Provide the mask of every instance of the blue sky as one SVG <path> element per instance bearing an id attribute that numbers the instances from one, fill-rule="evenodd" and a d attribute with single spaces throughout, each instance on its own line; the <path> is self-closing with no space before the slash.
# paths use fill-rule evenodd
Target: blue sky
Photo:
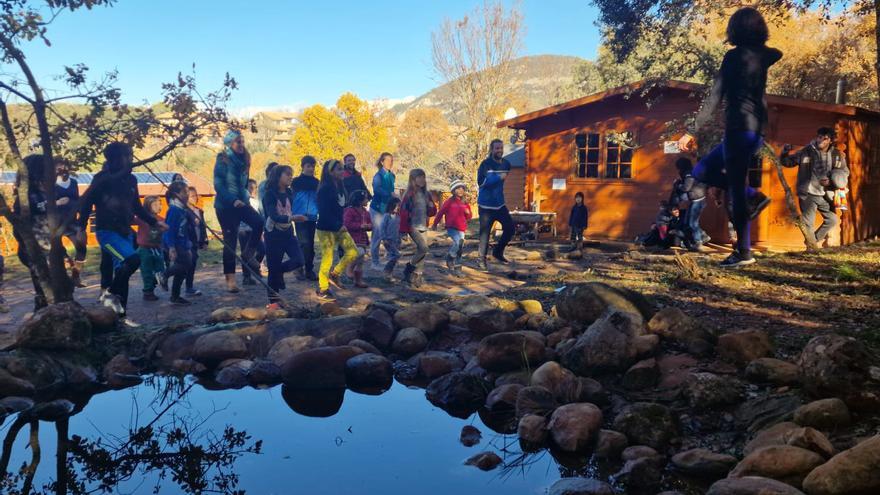
<path id="1" fill-rule="evenodd" d="M 217 86 L 227 70 L 240 84 L 230 108 L 299 106 L 315 103 L 332 104 L 341 92 L 352 91 L 364 98 L 399 98 L 422 93 L 439 84 L 430 64 L 430 34 L 447 17 L 457 19 L 480 4 L 480 0 L 425 0 L 420 2 L 397 0 L 345 1 L 264 0 L 247 2 L 223 0 L 120 0 L 114 7 L 64 14 L 51 25 L 48 34 L 52 47 L 30 42 L 25 50 L 38 74 L 44 77 L 59 74 L 63 66 L 81 62 L 89 66 L 94 74 L 118 68 L 125 101 L 135 103 L 159 100 L 161 82 L 172 80 L 179 70 L 188 71 L 195 62 L 200 85 L 207 90 Z M 594 58 L 599 40 L 595 8 L 586 0 L 524 0 L 521 5 L 527 29 L 524 54 L 558 54 Z"/>

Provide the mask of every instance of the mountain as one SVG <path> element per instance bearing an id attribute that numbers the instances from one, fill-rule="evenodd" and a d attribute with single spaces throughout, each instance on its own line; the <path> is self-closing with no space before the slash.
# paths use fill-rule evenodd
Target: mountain
<path id="1" fill-rule="evenodd" d="M 517 113 L 521 114 L 554 104 L 557 90 L 571 82 L 574 67 L 585 60 L 578 57 L 553 55 L 538 55 L 522 57 L 513 62 L 513 75 L 517 96 L 524 100 L 523 108 L 515 108 Z M 392 106 L 392 110 L 399 114 L 404 114 L 408 109 L 423 107 L 437 107 L 449 118 L 453 108 L 449 85 L 444 84 L 420 96 L 409 102 L 405 102 Z"/>

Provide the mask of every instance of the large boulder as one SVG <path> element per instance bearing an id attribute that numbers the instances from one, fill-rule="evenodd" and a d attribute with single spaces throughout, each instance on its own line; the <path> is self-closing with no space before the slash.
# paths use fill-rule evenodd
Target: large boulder
<path id="1" fill-rule="evenodd" d="M 208 333 L 199 337 L 195 342 L 193 348 L 193 358 L 209 366 L 213 366 L 227 359 L 240 358 L 246 357 L 248 353 L 248 349 L 241 337 L 229 330 L 221 330 L 214 332 Z"/>
<path id="2" fill-rule="evenodd" d="M 802 426 L 807 426 L 822 429 L 833 429 L 843 427 L 849 425 L 851 421 L 851 417 L 849 409 L 842 400 L 835 398 L 829 398 L 816 401 L 806 404 L 798 408 L 794 413 L 794 422 Z"/>
<path id="3" fill-rule="evenodd" d="M 432 381 L 426 389 L 426 397 L 434 405 L 444 410 L 453 417 L 466 418 L 483 406 L 489 391 L 489 384 L 474 375 L 462 371 L 448 374 Z"/>
<path id="4" fill-rule="evenodd" d="M 801 491 L 787 484 L 776 480 L 758 476 L 748 476 L 740 478 L 728 478 L 717 481 L 712 485 L 706 493 L 706 495 L 805 495 Z"/>
<path id="5" fill-rule="evenodd" d="M 832 457 L 837 454 L 836 448 L 831 443 L 825 435 L 816 429 L 809 427 L 804 427 L 788 431 L 783 434 L 783 440 L 785 444 L 810 450 L 819 454 L 827 459 Z"/>
<path id="6" fill-rule="evenodd" d="M 605 315 L 591 324 L 569 349 L 562 353 L 562 364 L 577 374 L 584 376 L 599 372 L 616 371 L 624 371 L 634 363 L 638 355 L 638 347 L 635 340 L 645 332 L 640 317 L 635 316 L 631 313 L 616 311 Z"/>
<path id="7" fill-rule="evenodd" d="M 803 482 L 803 489 L 810 495 L 867 495 L 880 493 L 880 438 L 879 434 L 835 456 L 829 461 L 810 472 Z"/>
<path id="8" fill-rule="evenodd" d="M 345 371 L 346 385 L 350 388 L 357 390 L 362 389 L 370 389 L 387 390 L 392 385 L 393 377 L 393 370 L 392 363 L 385 357 L 380 355 L 363 353 L 355 356 L 347 360 L 345 364 Z"/>
<path id="9" fill-rule="evenodd" d="M 92 326 L 92 333 L 105 333 L 115 331 L 119 320 L 119 315 L 111 308 L 101 305 L 103 306 L 90 306 L 85 308 L 85 311 Z"/>
<path id="10" fill-rule="evenodd" d="M 690 317 L 677 307 L 667 307 L 658 311 L 647 323 L 647 331 L 673 341 L 684 347 L 689 351 L 696 354 L 702 354 L 704 350 L 709 349 L 715 341 L 715 337 L 696 320 Z"/>
<path id="11" fill-rule="evenodd" d="M 64 351 L 78 351 L 87 348 L 91 342 L 92 325 L 87 313 L 82 306 L 75 302 L 65 302 L 48 306 L 36 312 L 33 317 L 22 325 L 17 337 L 17 347 L 22 348 Z"/>
<path id="12" fill-rule="evenodd" d="M 668 407 L 656 403 L 641 402 L 632 404 L 621 410 L 615 418 L 613 425 L 613 429 L 626 435 L 632 445 L 645 445 L 661 451 L 666 449 L 672 439 L 678 435 L 679 428 L 677 419 Z"/>
<path id="13" fill-rule="evenodd" d="M 123 354 L 118 354 L 103 366 L 102 374 L 103 378 L 109 387 L 113 389 L 121 389 L 141 383 L 142 379 L 139 375 L 139 369 L 131 363 L 127 356 Z"/>
<path id="14" fill-rule="evenodd" d="M 449 303 L 449 309 L 463 314 L 467 316 L 471 316 L 482 312 L 499 308 L 495 301 L 487 296 L 475 294 L 456 298 Z"/>
<path id="15" fill-rule="evenodd" d="M 757 359 L 769 356 L 773 351 L 773 346 L 768 335 L 764 332 L 757 330 L 745 330 L 726 334 L 719 336 L 716 349 L 720 357 L 732 363 L 743 366 Z"/>
<path id="16" fill-rule="evenodd" d="M 566 287 L 557 297 L 556 306 L 558 316 L 566 320 L 577 321 L 588 325 L 599 319 L 607 312 L 617 311 L 630 314 L 640 323 L 649 320 L 652 315 L 651 304 L 641 295 L 624 288 L 616 288 L 600 282 L 589 282 L 582 284 L 573 284 Z"/>
<path id="17" fill-rule="evenodd" d="M 591 403 L 575 403 L 561 406 L 554 411 L 548 424 L 554 443 L 561 449 L 568 452 L 579 452 L 587 450 L 592 444 L 601 426 L 603 417 L 600 409 Z"/>
<path id="18" fill-rule="evenodd" d="M 711 409 L 739 403 L 745 397 L 745 387 L 737 378 L 723 377 L 710 373 L 698 372 L 690 374 L 687 380 L 687 387 L 686 394 L 692 407 L 701 410 Z"/>
<path id="19" fill-rule="evenodd" d="M 624 375 L 622 381 L 623 387 L 632 390 L 641 390 L 653 387 L 656 385 L 660 377 L 660 370 L 657 363 L 657 359 L 650 358 L 638 362 L 628 369 Z"/>
<path id="20" fill-rule="evenodd" d="M 545 352 L 544 342 L 539 338 L 527 332 L 503 332 L 488 336 L 481 341 L 477 355 L 480 367 L 493 372 L 503 372 L 521 369 L 544 362 Z"/>
<path id="21" fill-rule="evenodd" d="M 792 385 L 798 383 L 799 379 L 799 371 L 797 365 L 788 362 L 773 358 L 759 358 L 749 363 L 746 369 L 746 375 L 749 380 L 760 383 L 770 383 L 776 385 Z"/>
<path id="22" fill-rule="evenodd" d="M 425 349 L 428 343 L 427 337 L 423 331 L 416 327 L 409 327 L 399 330 L 392 343 L 392 350 L 396 353 L 406 356 L 411 356 Z"/>
<path id="23" fill-rule="evenodd" d="M 548 439 L 549 432 L 547 428 L 547 418 L 541 415 L 527 414 L 521 418 L 518 424 L 517 433 L 521 442 L 525 444 L 527 448 L 542 447 Z"/>
<path id="24" fill-rule="evenodd" d="M 496 413 L 511 412 L 515 411 L 517 398 L 520 391 L 524 387 L 519 384 L 506 384 L 497 387 L 490 392 L 486 399 L 485 407 L 490 411 Z"/>
<path id="25" fill-rule="evenodd" d="M 798 429 L 799 427 L 796 423 L 790 422 L 781 422 L 760 431 L 743 447 L 743 454 L 747 456 L 753 452 L 764 447 L 775 445 L 786 445 L 785 436 L 790 432 Z"/>
<path id="26" fill-rule="evenodd" d="M 32 396 L 35 392 L 35 387 L 30 381 L 14 376 L 3 368 L 0 368 L 0 397 L 19 396 Z"/>
<path id="27" fill-rule="evenodd" d="M 521 388 L 518 393 L 516 403 L 516 416 L 520 418 L 530 414 L 548 417 L 558 406 L 558 404 L 552 392 L 543 387 L 533 386 Z"/>
<path id="28" fill-rule="evenodd" d="M 447 328 L 450 320 L 449 312 L 440 305 L 431 303 L 420 303 L 398 310 L 394 316 L 394 322 L 400 328 L 407 328 L 414 327 L 420 329 L 426 336 L 430 336 Z"/>
<path id="29" fill-rule="evenodd" d="M 549 489 L 548 495 L 614 495 L 614 489 L 607 483 L 599 480 L 588 478 L 563 478 L 554 483 Z"/>
<path id="30" fill-rule="evenodd" d="M 811 339 L 802 352 L 798 361 L 801 379 L 804 389 L 807 393 L 816 398 L 838 397 L 845 401 L 848 406 L 856 410 L 880 410 L 880 380 L 871 377 L 871 368 L 876 366 L 877 360 L 862 342 L 853 338 L 836 335 L 825 335 Z"/>
<path id="31" fill-rule="evenodd" d="M 596 444 L 594 448 L 594 454 L 597 459 L 616 460 L 620 458 L 622 453 L 628 446 L 628 441 L 625 435 L 617 431 L 603 429 L 599 431 L 596 437 Z"/>
<path id="32" fill-rule="evenodd" d="M 257 387 L 262 386 L 270 386 L 278 384 L 282 381 L 281 374 L 281 367 L 272 361 L 264 359 L 254 361 L 253 366 L 249 369 L 247 378 L 250 385 Z"/>
<path id="33" fill-rule="evenodd" d="M 628 493 L 655 493 L 660 484 L 665 463 L 665 459 L 659 456 L 655 457 L 645 457 L 626 461 L 624 465 L 620 471 L 613 476 L 615 480 L 626 487 Z"/>
<path id="34" fill-rule="evenodd" d="M 319 346 L 318 339 L 312 336 L 292 336 L 281 339 L 272 346 L 267 354 L 267 358 L 278 366 L 282 366 L 286 362 L 295 354 L 308 349 L 314 348 Z"/>
<path id="35" fill-rule="evenodd" d="M 455 371 L 461 371 L 465 366 L 464 361 L 459 357 L 453 353 L 440 351 L 427 351 L 418 354 L 409 360 L 410 364 L 414 365 L 418 372 L 418 375 L 424 378 L 433 379 Z"/>
<path id="36" fill-rule="evenodd" d="M 716 453 L 706 449 L 698 448 L 678 453 L 671 458 L 672 465 L 680 472 L 693 476 L 701 478 L 714 480 L 724 478 L 728 473 L 737 463 L 737 459 L 730 455 Z"/>
<path id="37" fill-rule="evenodd" d="M 293 389 L 319 390 L 326 389 L 340 389 L 346 387 L 346 364 L 349 359 L 363 353 L 361 349 L 351 346 L 341 346 L 337 347 L 323 347 L 308 349 L 293 355 L 290 359 L 281 366 L 282 379 L 286 386 Z"/>
<path id="38" fill-rule="evenodd" d="M 822 456 L 814 452 L 794 446 L 783 445 L 765 447 L 754 451 L 737 464 L 735 468 L 731 471 L 729 476 L 735 478 L 749 476 L 759 476 L 778 480 L 800 489 L 804 478 L 815 468 L 823 464 L 825 460 Z"/>
<path id="39" fill-rule="evenodd" d="M 394 320 L 390 314 L 383 310 L 375 309 L 368 313 L 364 320 L 360 335 L 361 338 L 383 349 L 388 349 L 393 340 L 395 332 Z"/>
<path id="40" fill-rule="evenodd" d="M 476 335 L 490 335 L 505 332 L 510 332 L 516 329 L 515 320 L 512 314 L 506 311 L 499 309 L 491 309 L 491 310 L 480 312 L 469 317 L 468 322 L 468 329 Z"/>
<path id="41" fill-rule="evenodd" d="M 239 389 L 244 387 L 249 384 L 248 374 L 254 363 L 249 360 L 237 360 L 225 366 L 222 366 L 216 374 L 215 379 L 216 383 L 224 388 Z"/>

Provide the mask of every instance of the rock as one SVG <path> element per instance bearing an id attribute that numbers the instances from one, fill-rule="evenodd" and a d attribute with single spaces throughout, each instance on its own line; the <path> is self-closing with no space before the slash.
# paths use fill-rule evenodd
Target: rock
<path id="1" fill-rule="evenodd" d="M 547 417 L 559 406 L 552 393 L 552 392 L 543 387 L 528 386 L 521 389 L 517 395 L 516 406 L 516 417 L 521 418 L 528 414 L 532 414 Z"/>
<path id="2" fill-rule="evenodd" d="M 657 384 L 660 376 L 660 371 L 656 359 L 650 358 L 639 362 L 629 368 L 622 378 L 622 383 L 625 388 L 632 390 L 641 390 L 653 387 Z"/>
<path id="3" fill-rule="evenodd" d="M 724 478 L 728 473 L 737 463 L 737 459 L 730 455 L 715 453 L 706 449 L 698 448 L 678 453 L 671 458 L 672 465 L 679 471 L 688 475 L 706 479 L 715 480 Z"/>
<path id="4" fill-rule="evenodd" d="M 520 300 L 518 304 L 520 308 L 528 314 L 544 314 L 543 307 L 539 301 L 535 300 Z"/>
<path id="5" fill-rule="evenodd" d="M 299 414 L 309 417 L 318 417 L 323 418 L 330 417 L 339 412 L 343 403 L 346 391 L 342 388 L 318 390 L 313 390 L 295 389 L 282 384 L 281 391 L 282 397 L 290 409 Z"/>
<path id="6" fill-rule="evenodd" d="M 792 422 L 782 422 L 760 431 L 752 440 L 747 443 L 743 449 L 743 454 L 747 456 L 753 452 L 761 448 L 774 445 L 786 445 L 785 436 L 790 431 L 796 430 L 800 427 Z"/>
<path id="7" fill-rule="evenodd" d="M 394 321 L 392 316 L 385 311 L 377 309 L 368 313 L 364 320 L 363 328 L 359 337 L 383 349 L 388 349 L 393 341 L 395 333 Z"/>
<path id="8" fill-rule="evenodd" d="M 531 448 L 543 446 L 546 442 L 549 435 L 547 427 L 547 420 L 544 415 L 526 414 L 520 420 L 518 424 L 517 433 L 521 441 Z"/>
<path id="9" fill-rule="evenodd" d="M 347 344 L 359 348 L 366 353 L 373 354 L 382 355 L 382 352 L 376 347 L 372 344 L 366 341 L 359 339 L 355 339 Z"/>
<path id="10" fill-rule="evenodd" d="M 759 358 L 749 363 L 746 369 L 746 375 L 749 380 L 759 383 L 770 383 L 776 385 L 793 385 L 798 383 L 799 379 L 799 371 L 797 365 L 784 361 L 772 358 Z"/>
<path id="11" fill-rule="evenodd" d="M 450 321 L 450 326 L 455 326 L 465 328 L 467 328 L 469 316 L 465 314 L 454 310 L 449 311 Z"/>
<path id="12" fill-rule="evenodd" d="M 212 312 L 209 318 L 209 323 L 224 323 L 234 321 L 241 319 L 241 308 L 233 307 L 223 307 L 217 309 Z"/>
<path id="13" fill-rule="evenodd" d="M 866 495 L 880 493 L 880 435 L 877 435 L 835 456 L 829 461 L 810 472 L 803 483 L 804 491 L 811 495 Z"/>
<path id="14" fill-rule="evenodd" d="M 695 320 L 691 318 L 678 308 L 672 307 L 667 307 L 658 311 L 648 322 L 647 328 L 650 333 L 659 335 L 664 338 L 672 340 L 683 345 L 689 350 L 709 347 L 715 340 L 714 336 Z"/>
<path id="15" fill-rule="evenodd" d="M 226 388 L 239 389 L 244 387 L 249 384 L 248 374 L 254 363 L 248 360 L 243 360 L 222 368 L 216 373 L 215 381 L 220 385 Z"/>
<path id="16" fill-rule="evenodd" d="M 505 332 L 510 332 L 516 329 L 515 320 L 511 313 L 498 309 L 492 309 L 490 310 L 481 312 L 469 317 L 468 322 L 468 329 L 475 334 L 485 336 Z"/>
<path id="17" fill-rule="evenodd" d="M 197 375 L 207 372 L 207 367 L 203 364 L 190 359 L 177 359 L 172 362 L 171 367 L 176 372 L 183 374 L 188 374 Z"/>
<path id="18" fill-rule="evenodd" d="M 594 449 L 594 456 L 599 459 L 611 460 L 615 460 L 619 459 L 622 453 L 628 446 L 628 441 L 625 435 L 616 431 L 603 429 L 598 431 L 596 442 Z"/>
<path id="19" fill-rule="evenodd" d="M 542 322 L 539 330 L 542 334 L 546 335 L 566 329 L 566 328 L 571 329 L 571 325 L 567 321 L 555 316 L 550 316 Z"/>
<path id="20" fill-rule="evenodd" d="M 434 405 L 444 410 L 453 417 L 466 418 L 484 405 L 488 393 L 489 385 L 479 378 L 462 371 L 448 374 L 432 381 L 426 389 L 426 397 Z"/>
<path id="21" fill-rule="evenodd" d="M 102 377 L 110 388 L 118 390 L 141 383 L 143 381 L 139 374 L 139 369 L 131 363 L 127 356 L 123 354 L 118 354 L 103 366 Z"/>
<path id="22" fill-rule="evenodd" d="M 759 431 L 777 423 L 790 420 L 794 412 L 801 404 L 800 394 L 788 393 L 758 396 L 739 405 L 734 412 L 735 421 L 740 425 L 747 427 L 749 432 Z"/>
<path id="23" fill-rule="evenodd" d="M 14 376 L 4 369 L 0 367 L 0 396 L 4 397 L 13 396 L 32 396 L 35 392 L 35 387 L 31 382 Z"/>
<path id="24" fill-rule="evenodd" d="M 622 460 L 627 461 L 633 460 L 641 458 L 662 457 L 656 450 L 650 447 L 642 445 L 635 445 L 624 449 L 621 455 Z"/>
<path id="25" fill-rule="evenodd" d="M 568 339 L 572 339 L 574 335 L 572 327 L 566 327 L 561 330 L 556 331 L 551 333 L 547 335 L 547 346 L 551 348 L 556 349 L 560 343 Z"/>
<path id="26" fill-rule="evenodd" d="M 614 311 L 630 314 L 640 323 L 651 318 L 651 305 L 643 296 L 627 289 L 612 287 L 606 284 L 598 282 L 589 282 L 582 284 L 575 284 L 567 286 L 557 297 L 556 308 L 559 317 L 571 321 L 577 321 L 589 325 L 596 321 L 607 312 Z"/>
<path id="27" fill-rule="evenodd" d="M 652 335 L 641 335 L 634 338 L 634 345 L 636 352 L 637 358 L 643 358 L 654 355 L 660 344 L 660 337 L 657 335 L 650 334 Z"/>
<path id="28" fill-rule="evenodd" d="M 573 261 L 582 260 L 583 258 L 583 251 L 578 249 L 576 249 L 571 251 L 566 254 L 566 258 Z"/>
<path id="29" fill-rule="evenodd" d="M 536 369 L 531 376 L 530 385 L 535 386 L 543 387 L 551 391 L 556 399 L 561 403 L 567 403 L 575 401 L 580 397 L 573 397 L 573 392 L 578 386 L 578 377 L 555 361 L 549 361 Z"/>
<path id="30" fill-rule="evenodd" d="M 518 395 L 523 386 L 518 384 L 505 384 L 497 387 L 490 392 L 486 399 L 485 407 L 492 412 L 508 412 L 516 410 L 516 403 Z"/>
<path id="31" fill-rule="evenodd" d="M 31 398 L 10 396 L 0 399 L 0 416 L 17 413 L 31 409 L 35 403 Z"/>
<path id="32" fill-rule="evenodd" d="M 471 447 L 476 445 L 480 443 L 481 439 L 481 434 L 480 430 L 475 427 L 471 425 L 465 425 L 462 429 L 460 436 L 460 443 L 467 447 Z"/>
<path id="33" fill-rule="evenodd" d="M 456 298 L 449 304 L 449 309 L 470 316 L 485 311 L 498 308 L 497 304 L 489 297 L 475 294 Z"/>
<path id="34" fill-rule="evenodd" d="M 787 431 L 781 436 L 784 444 L 802 448 L 818 453 L 827 459 L 833 457 L 838 452 L 825 435 L 815 429 L 807 427 Z"/>
<path id="35" fill-rule="evenodd" d="M 769 356 L 773 351 L 772 343 L 766 333 L 758 330 L 746 330 L 742 331 L 729 333 L 722 335 L 718 338 L 717 351 L 720 357 L 732 363 L 740 365 L 745 365 L 759 358 Z"/>
<path id="36" fill-rule="evenodd" d="M 372 389 L 387 390 L 392 385 L 393 377 L 393 369 L 392 364 L 388 359 L 381 355 L 364 353 L 350 358 L 345 364 L 345 372 L 346 384 L 349 388 L 356 389 Z"/>
<path id="37" fill-rule="evenodd" d="M 543 334 L 543 330 L 545 330 L 545 324 L 549 318 L 545 313 L 527 313 L 517 320 L 517 327 L 540 332 Z"/>
<path id="38" fill-rule="evenodd" d="M 31 319 L 24 322 L 18 332 L 16 346 L 20 348 L 65 351 L 78 351 L 86 348 L 91 344 L 92 327 L 88 315 L 81 305 L 75 302 L 65 302 L 50 305 L 36 312 Z"/>
<path id="39" fill-rule="evenodd" d="M 346 311 L 340 307 L 338 303 L 334 301 L 327 301 L 319 304 L 318 309 L 322 315 L 332 317 L 345 315 Z"/>
<path id="40" fill-rule="evenodd" d="M 562 354 L 562 364 L 578 375 L 584 376 L 599 372 L 612 371 L 623 371 L 633 364 L 638 353 L 635 342 L 635 338 L 641 335 L 643 331 L 640 319 L 629 313 L 619 312 L 613 312 L 596 321 L 578 338 L 573 346 Z"/>
<path id="41" fill-rule="evenodd" d="M 518 384 L 524 386 L 529 386 L 531 375 L 528 370 L 523 370 L 521 371 L 509 372 L 497 376 L 497 377 L 494 381 L 495 387 L 510 384 Z"/>
<path id="42" fill-rule="evenodd" d="M 587 450 L 593 443 L 602 423 L 602 411 L 594 405 L 589 403 L 575 403 L 561 406 L 554 411 L 548 424 L 548 428 L 554 441 L 563 451 L 572 452 L 579 452 Z"/>
<path id="43" fill-rule="evenodd" d="M 863 343 L 853 338 L 836 335 L 826 335 L 812 338 L 802 352 L 798 364 L 802 383 L 806 392 L 815 398 L 838 397 L 854 410 L 877 411 L 880 407 L 880 380 L 871 378 L 871 367 L 877 360 Z"/>
<path id="44" fill-rule="evenodd" d="M 483 471 L 490 471 L 494 469 L 503 462 L 499 456 L 493 452 L 483 452 L 473 456 L 465 461 L 466 465 L 474 466 Z"/>
<path id="45" fill-rule="evenodd" d="M 554 483 L 549 489 L 548 495 L 614 495 L 614 491 L 610 485 L 602 481 L 588 478 L 563 478 Z"/>
<path id="46" fill-rule="evenodd" d="M 688 378 L 686 394 L 692 407 L 699 410 L 713 409 L 741 402 L 745 395 L 745 387 L 740 381 L 734 378 L 720 376 L 710 373 L 691 373 Z"/>
<path id="47" fill-rule="evenodd" d="M 103 306 L 90 306 L 85 308 L 85 311 L 88 319 L 91 324 L 93 333 L 105 333 L 115 331 L 119 318 L 118 314 L 111 308 Z"/>
<path id="48" fill-rule="evenodd" d="M 613 424 L 613 429 L 626 435 L 631 444 L 646 445 L 659 450 L 665 450 L 671 439 L 678 435 L 678 420 L 667 407 L 655 403 L 639 402 L 625 407 L 616 417 Z"/>
<path id="49" fill-rule="evenodd" d="M 545 348 L 542 340 L 525 332 L 503 332 L 488 336 L 481 341 L 477 356 L 480 366 L 488 371 L 501 372 L 516 370 L 540 363 L 545 359 Z"/>
<path id="50" fill-rule="evenodd" d="M 433 379 L 455 371 L 461 371 L 465 366 L 464 361 L 456 355 L 448 352 L 436 351 L 426 351 L 415 356 L 411 361 L 417 361 L 414 363 L 418 370 L 419 376 L 430 379 Z"/>
<path id="51" fill-rule="evenodd" d="M 819 429 L 831 430 L 846 426 L 851 423 L 851 418 L 849 410 L 845 403 L 841 399 L 833 398 L 816 401 L 806 404 L 798 408 L 794 413 L 794 422 L 802 426 L 810 426 Z"/>
<path id="52" fill-rule="evenodd" d="M 658 457 L 645 457 L 627 461 L 618 473 L 614 475 L 615 480 L 627 487 L 627 491 L 632 492 L 643 492 L 658 487 L 661 480 L 663 467 L 662 458 Z"/>
<path id="53" fill-rule="evenodd" d="M 198 361 L 210 366 L 215 365 L 224 360 L 234 358 L 243 358 L 247 356 L 248 352 L 247 348 L 243 340 L 237 335 L 231 331 L 227 330 L 221 330 L 200 336 L 195 342 L 193 348 L 193 358 Z"/>
<path id="54" fill-rule="evenodd" d="M 825 462 L 824 458 L 816 453 L 802 448 L 785 445 L 764 447 L 753 452 L 738 463 L 734 469 L 730 472 L 729 477 L 736 478 L 748 476 L 757 476 L 769 478 L 784 482 L 799 489 L 804 479 L 812 470 Z"/>
<path id="55" fill-rule="evenodd" d="M 75 406 L 71 401 L 64 399 L 57 399 L 51 401 L 37 404 L 27 412 L 27 416 L 36 420 L 54 422 L 67 417 L 74 411 Z"/>
<path id="56" fill-rule="evenodd" d="M 346 388 L 346 364 L 350 358 L 364 353 L 359 348 L 348 346 L 322 347 L 304 350 L 291 356 L 281 367 L 282 380 L 288 388 L 314 390 Z"/>
<path id="57" fill-rule="evenodd" d="M 705 494 L 707 495 L 805 495 L 801 491 L 787 484 L 768 478 L 753 476 L 738 478 L 729 478 L 720 480 L 714 483 Z"/>
<path id="58" fill-rule="evenodd" d="M 394 316 L 394 322 L 400 328 L 409 328 L 414 327 L 420 329 L 425 335 L 429 336 L 446 329 L 448 327 L 450 318 L 448 311 L 439 305 L 431 303 L 420 303 L 398 310 Z"/>
<path id="59" fill-rule="evenodd" d="M 262 307 L 251 307 L 249 308 L 245 308 L 241 310 L 241 318 L 245 320 L 254 321 L 259 321 L 267 319 L 268 315 L 266 308 Z"/>
<path id="60" fill-rule="evenodd" d="M 427 346 L 428 341 L 423 331 L 415 327 L 408 327 L 400 330 L 394 339 L 392 346 L 393 351 L 404 356 L 410 356 L 422 351 Z"/>
<path id="61" fill-rule="evenodd" d="M 318 347 L 318 339 L 312 336 L 290 336 L 280 340 L 273 345 L 267 354 L 267 358 L 280 367 L 294 355 L 307 349 Z"/>
<path id="62" fill-rule="evenodd" d="M 249 384 L 253 386 L 258 386 L 265 385 L 270 386 L 278 384 L 282 381 L 281 374 L 281 368 L 273 361 L 261 359 L 254 361 L 253 366 L 248 370 L 247 377 Z"/>

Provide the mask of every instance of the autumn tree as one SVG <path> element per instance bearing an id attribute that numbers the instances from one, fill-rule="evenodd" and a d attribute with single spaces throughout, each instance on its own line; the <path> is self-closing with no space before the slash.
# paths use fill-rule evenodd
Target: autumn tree
<path id="1" fill-rule="evenodd" d="M 433 177 L 441 178 L 446 180 L 470 178 L 465 176 L 465 171 L 456 157 L 457 141 L 452 129 L 440 110 L 432 107 L 418 107 L 405 112 L 396 130 L 396 160 L 403 168 L 423 168 Z"/>
<path id="2" fill-rule="evenodd" d="M 142 166 L 161 159 L 176 149 L 197 142 L 208 129 L 227 118 L 224 107 L 237 83 L 227 75 L 220 89 L 209 93 L 198 91 L 194 75 L 179 74 L 175 80 L 162 86 L 163 106 L 171 115 L 161 121 L 153 108 L 129 106 L 123 103 L 115 71 L 92 80 L 86 65 L 74 64 L 63 67 L 59 79 L 66 89 L 47 91 L 47 86 L 34 75 L 24 49 L 30 41 L 49 44 L 48 33 L 52 21 L 62 14 L 112 5 L 112 0 L 0 0 L 0 55 L 5 67 L 0 76 L 0 120 L 5 137 L 7 166 L 17 171 L 19 179 L 14 199 L 0 195 L 0 213 L 7 218 L 21 238 L 22 247 L 30 258 L 37 282 L 43 290 L 49 304 L 73 300 L 73 286 L 66 270 L 62 234 L 72 218 L 62 218 L 54 204 L 55 159 L 66 158 L 74 169 L 96 162 L 104 145 L 114 141 L 124 141 L 139 149 L 148 141 L 163 143 L 148 156 L 137 157 L 135 166 Z M 38 241 L 31 215 L 28 174 L 23 161 L 33 141 L 42 158 L 44 175 L 40 188 L 46 197 L 48 252 Z M 20 206 L 16 212 L 9 205 L 16 200 Z"/>
<path id="3" fill-rule="evenodd" d="M 465 165 L 468 169 L 468 179 L 475 178 L 476 167 L 488 153 L 489 142 L 495 135 L 495 123 L 507 108 L 510 95 L 514 93 L 512 70 L 512 62 L 522 53 L 525 30 L 523 17 L 518 4 L 508 8 L 500 1 L 493 3 L 487 1 L 472 13 L 457 20 L 445 19 L 438 30 L 432 33 L 432 59 L 434 71 L 448 85 L 453 105 L 453 124 L 459 128 Z"/>

